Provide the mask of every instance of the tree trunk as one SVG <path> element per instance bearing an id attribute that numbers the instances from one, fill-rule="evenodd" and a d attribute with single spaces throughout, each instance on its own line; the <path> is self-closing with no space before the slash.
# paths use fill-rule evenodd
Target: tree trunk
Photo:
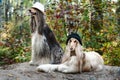
<path id="1" fill-rule="evenodd" d="M 117 20 L 117 31 L 120 31 L 120 4 L 120 0 L 118 2 L 118 6 L 116 10 Z M 119 32 L 118 36 L 120 36 L 120 32 Z"/>
<path id="2" fill-rule="evenodd" d="M 7 16 L 8 10 L 8 4 L 5 3 L 5 22 L 9 21 L 8 20 L 8 14 Z"/>
<path id="3" fill-rule="evenodd" d="M 117 20 L 118 25 L 120 25 L 120 0 L 119 0 L 117 10 L 116 8 Z"/>
<path id="4" fill-rule="evenodd" d="M 102 1 L 103 0 L 90 0 L 90 3 L 93 7 L 95 11 L 96 12 L 91 12 L 91 27 L 93 27 L 93 30 L 99 31 L 103 25 L 103 14 L 101 5 Z"/>

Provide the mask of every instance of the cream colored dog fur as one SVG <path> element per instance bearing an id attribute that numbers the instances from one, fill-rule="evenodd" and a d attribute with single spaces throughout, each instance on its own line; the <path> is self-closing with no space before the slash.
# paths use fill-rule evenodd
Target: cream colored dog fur
<path id="1" fill-rule="evenodd" d="M 80 72 L 93 71 L 99 71 L 103 69 L 104 63 L 103 58 L 96 52 L 92 51 L 88 52 L 84 52 L 82 47 L 80 43 L 79 43 L 77 39 L 73 38 L 71 38 L 68 42 L 67 46 L 66 47 L 65 53 L 62 59 L 62 63 L 60 64 L 43 64 L 38 66 L 37 69 L 38 71 L 42 71 L 47 72 L 57 71 L 65 73 L 75 73 L 79 72 L 82 73 Z"/>

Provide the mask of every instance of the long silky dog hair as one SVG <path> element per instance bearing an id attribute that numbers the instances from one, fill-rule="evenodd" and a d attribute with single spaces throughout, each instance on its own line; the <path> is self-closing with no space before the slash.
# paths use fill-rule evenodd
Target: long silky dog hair
<path id="1" fill-rule="evenodd" d="M 63 51 L 56 39 L 54 33 L 52 31 L 45 22 L 45 18 L 44 20 L 45 17 L 43 13 L 39 10 L 35 8 L 31 8 L 32 9 L 29 9 L 30 14 L 31 12 L 31 22 L 30 22 L 32 37 L 32 52 L 30 64 L 32 65 L 36 64 L 34 65 L 38 64 L 37 65 L 41 64 L 50 63 L 56 64 L 61 62 L 61 58 L 63 54 Z"/>
<path id="2" fill-rule="evenodd" d="M 70 59 L 72 59 L 73 56 L 76 56 L 76 59 L 78 63 L 75 64 L 78 66 L 78 70 L 77 68 L 78 72 L 82 73 L 80 72 L 84 71 L 82 72 L 89 71 L 99 71 L 103 69 L 103 66 L 104 62 L 102 58 L 99 54 L 99 53 L 92 51 L 87 52 L 83 51 L 83 47 L 82 46 L 78 40 L 74 38 L 70 38 L 66 47 L 65 55 L 64 55 L 62 59 L 62 63 L 64 63 Z M 73 64 L 72 62 L 71 66 Z"/>
<path id="3" fill-rule="evenodd" d="M 80 39 L 78 35 L 76 37 L 76 33 L 75 35 L 71 34 L 73 35 L 67 39 L 67 43 L 65 52 L 62 58 L 62 63 L 57 65 L 50 64 L 46 64 L 38 66 L 37 69 L 38 71 L 42 71 L 49 72 L 57 70 L 58 71 L 65 73 L 73 73 L 89 71 L 99 71 L 103 69 L 103 64 L 104 62 L 101 56 L 96 52 L 92 51 L 88 52 L 84 52 L 82 46 Z"/>

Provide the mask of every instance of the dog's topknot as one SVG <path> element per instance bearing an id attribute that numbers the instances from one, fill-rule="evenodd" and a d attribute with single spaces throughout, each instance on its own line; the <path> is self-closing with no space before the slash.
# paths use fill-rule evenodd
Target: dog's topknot
<path id="1" fill-rule="evenodd" d="M 80 36 L 76 33 L 70 33 L 72 34 L 68 35 L 66 42 L 66 45 L 70 39 L 73 38 L 77 39 L 82 46 L 82 42 Z"/>

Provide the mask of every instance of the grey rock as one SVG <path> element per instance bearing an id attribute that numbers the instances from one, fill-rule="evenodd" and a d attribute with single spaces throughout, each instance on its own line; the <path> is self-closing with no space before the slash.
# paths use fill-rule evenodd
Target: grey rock
<path id="1" fill-rule="evenodd" d="M 27 63 L 29 62 L 24 62 L 26 63 L 20 63 L 7 66 L 4 66 L 0 67 L 0 80 L 120 80 L 120 67 L 114 66 L 106 66 L 105 64 L 104 70 L 97 72 L 84 72 L 80 74 L 81 73 L 71 74 L 66 74 L 58 72 L 45 73 L 43 72 L 37 72 L 36 69 L 37 66 L 31 66 Z"/>

